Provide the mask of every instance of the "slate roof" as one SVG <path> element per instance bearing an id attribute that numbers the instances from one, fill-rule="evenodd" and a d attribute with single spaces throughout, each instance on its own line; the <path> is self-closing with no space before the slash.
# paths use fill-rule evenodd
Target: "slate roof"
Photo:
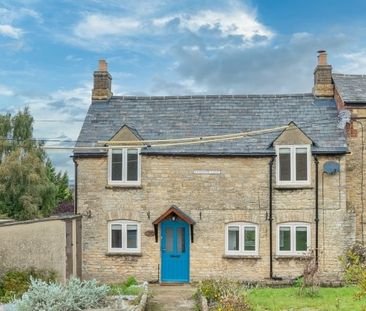
<path id="1" fill-rule="evenodd" d="M 337 128 L 337 112 L 335 103 L 333 99 L 322 99 L 316 98 L 311 94 L 295 94 L 293 95 L 260 95 L 188 96 L 122 97 L 114 96 L 108 101 L 93 101 L 90 107 L 80 133 L 76 147 L 87 147 L 94 146 L 99 140 L 108 140 L 125 124 L 136 130 L 143 139 L 166 139 L 227 134 L 264 129 L 286 125 L 293 121 L 307 135 L 314 141 L 313 153 L 343 153 L 348 151 L 343 130 Z M 162 147 L 144 148 L 141 153 L 156 154 L 199 155 L 269 155 L 274 153 L 271 143 L 282 131 L 275 132 L 243 138 L 238 140 L 189 145 L 169 147 Z M 101 150 L 79 150 L 74 155 L 90 154 L 104 151 Z"/>
<path id="2" fill-rule="evenodd" d="M 356 104 L 366 104 L 366 75 L 354 75 L 336 74 L 332 74 L 333 80 L 337 89 L 345 103 Z"/>

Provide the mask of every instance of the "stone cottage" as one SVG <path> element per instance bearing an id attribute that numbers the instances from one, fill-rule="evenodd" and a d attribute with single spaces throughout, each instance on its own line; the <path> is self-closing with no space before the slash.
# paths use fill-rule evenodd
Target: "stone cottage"
<path id="1" fill-rule="evenodd" d="M 82 233 L 82 257 L 83 277 L 115 282 L 132 275 L 142 280 L 157 280 L 163 283 L 189 282 L 209 277 L 222 277 L 250 281 L 294 278 L 302 274 L 305 260 L 312 256 L 318 264 L 321 278 L 326 281 L 338 280 L 342 273 L 338 258 L 356 240 L 364 240 L 363 130 L 366 113 L 366 77 L 360 76 L 332 75 L 332 67 L 327 64 L 326 53 L 321 50 L 314 73 L 314 87 L 312 93 L 280 95 L 151 96 L 116 96 L 112 94 L 110 75 L 105 61 L 100 61 L 98 70 L 94 72 L 94 85 L 91 104 L 80 133 L 74 152 L 76 176 L 77 210 L 83 216 Z"/>

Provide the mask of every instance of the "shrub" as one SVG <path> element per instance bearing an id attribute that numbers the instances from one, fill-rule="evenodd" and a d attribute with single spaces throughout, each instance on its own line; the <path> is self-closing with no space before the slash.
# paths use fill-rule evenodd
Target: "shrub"
<path id="1" fill-rule="evenodd" d="M 58 283 L 49 283 L 31 278 L 31 285 L 28 291 L 24 294 L 20 300 L 16 301 L 16 309 L 20 311 L 30 311 L 34 310 L 43 311 L 71 311 L 82 310 L 90 308 L 95 308 L 104 306 L 106 297 L 109 289 L 108 286 L 104 285 L 99 286 L 95 280 L 81 281 L 77 278 L 73 278 L 68 281 L 64 287 Z"/>
<path id="2" fill-rule="evenodd" d="M 220 298 L 216 310 L 229 311 L 246 311 L 253 310 L 251 306 L 248 302 L 245 295 L 242 294 L 244 293 L 230 293 Z"/>
<path id="3" fill-rule="evenodd" d="M 309 251 L 310 259 L 306 258 L 306 263 L 303 270 L 303 275 L 295 280 L 294 285 L 298 290 L 298 295 L 310 297 L 314 297 L 319 295 L 319 286 L 318 269 L 318 265 L 313 250 Z"/>
<path id="4" fill-rule="evenodd" d="M 112 295 L 134 295 L 138 296 L 142 293 L 143 289 L 141 286 L 138 286 L 138 282 L 135 278 L 131 276 L 125 282 L 118 284 L 114 284 L 110 285 L 110 289 L 109 294 Z"/>
<path id="5" fill-rule="evenodd" d="M 362 272 L 366 269 L 366 248 L 360 243 L 356 243 L 347 250 L 345 255 L 340 257 L 340 260 L 345 270 L 345 281 L 348 283 L 357 283 L 362 276 Z"/>
<path id="6" fill-rule="evenodd" d="M 340 257 L 340 260 L 345 270 L 345 281 L 348 283 L 356 283 L 359 289 L 355 297 L 359 299 L 366 296 L 366 247 L 360 243 L 356 243 L 348 249 L 345 255 Z"/>
<path id="7" fill-rule="evenodd" d="M 252 308 L 248 302 L 246 296 L 246 290 L 239 282 L 222 279 L 208 279 L 200 282 L 198 289 L 201 295 L 205 296 L 210 306 L 210 310 L 227 311 L 245 311 L 252 310 Z"/>
<path id="8" fill-rule="evenodd" d="M 15 298 L 19 298 L 21 295 L 27 291 L 31 283 L 30 280 L 31 277 L 35 278 L 40 279 L 46 282 L 51 282 L 56 280 L 56 273 L 53 271 L 43 270 L 32 268 L 25 270 L 19 270 L 15 269 L 7 271 L 2 277 L 0 281 L 0 301 L 5 302 L 9 302 Z"/>
<path id="9" fill-rule="evenodd" d="M 59 204 L 54 213 L 56 215 L 73 214 L 74 212 L 74 202 L 72 201 L 69 202 L 65 201 Z"/>
<path id="10" fill-rule="evenodd" d="M 136 279 L 134 278 L 136 277 L 130 276 L 123 284 L 127 287 L 129 287 L 133 285 L 137 285 L 138 284 Z"/>

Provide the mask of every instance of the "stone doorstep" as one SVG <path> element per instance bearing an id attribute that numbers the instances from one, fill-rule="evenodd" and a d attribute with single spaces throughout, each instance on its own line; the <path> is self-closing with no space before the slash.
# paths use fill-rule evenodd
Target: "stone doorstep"
<path id="1" fill-rule="evenodd" d="M 184 311 L 193 310 L 195 303 L 192 297 L 197 288 L 188 284 L 180 284 L 180 286 L 175 285 L 171 286 L 167 286 L 166 284 L 162 286 L 159 284 L 149 285 L 152 295 L 149 299 L 147 310 L 154 310 Z"/>

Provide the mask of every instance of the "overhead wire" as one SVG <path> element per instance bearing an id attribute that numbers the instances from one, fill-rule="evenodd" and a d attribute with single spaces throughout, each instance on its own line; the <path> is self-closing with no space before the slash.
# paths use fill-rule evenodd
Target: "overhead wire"
<path id="1" fill-rule="evenodd" d="M 73 143 L 79 142 L 80 143 L 95 143 L 97 139 L 81 140 L 65 139 L 54 137 L 56 138 L 48 137 L 37 137 L 39 138 L 33 138 L 28 140 L 31 141 L 41 141 L 46 143 L 49 142 Z M 303 126 L 302 123 L 296 123 L 297 126 L 302 130 L 311 129 L 309 128 L 316 129 L 324 129 L 324 126 L 329 125 L 335 125 L 337 124 L 333 121 L 326 121 L 328 122 L 317 123 L 316 125 L 307 123 Z M 18 141 L 18 139 L 8 138 L 4 137 L 0 137 L 0 141 Z M 189 138 L 173 138 L 169 140 L 186 140 Z M 226 134 L 218 136 L 224 136 L 226 135 L 229 136 L 235 135 L 237 134 Z M 105 141 L 109 143 L 111 142 L 109 141 Z M 200 137 L 202 136 L 198 136 L 196 137 Z"/>
<path id="2" fill-rule="evenodd" d="M 41 148 L 52 151 L 66 151 L 78 149 L 81 150 L 97 150 L 108 149 L 112 146 L 121 148 L 122 147 L 134 147 L 138 148 L 145 147 L 164 147 L 195 144 L 206 143 L 230 140 L 234 140 L 253 135 L 265 134 L 268 133 L 282 130 L 286 128 L 289 130 L 295 130 L 298 128 L 288 128 L 289 124 L 281 126 L 247 132 L 242 132 L 229 134 L 206 136 L 200 136 L 184 138 L 178 138 L 154 140 L 145 140 L 130 142 L 132 141 L 98 141 L 96 143 L 105 144 L 100 146 L 53 146 L 45 145 L 48 143 L 91 143 L 95 144 L 96 140 L 95 139 L 85 140 L 68 140 L 56 138 L 33 138 L 29 141 L 40 141 L 46 144 Z M 308 128 L 323 129 L 326 124 L 334 125 L 337 123 L 333 121 L 330 121 L 315 125 L 306 123 L 305 126 L 299 126 L 303 123 L 295 123 L 302 131 Z M 8 138 L 0 138 L 0 141 L 18 141 L 18 139 Z"/>
<path id="3" fill-rule="evenodd" d="M 166 140 L 135 141 L 133 145 L 125 145 L 122 143 L 130 143 L 130 141 L 119 141 L 118 148 L 127 147 L 132 147 L 139 148 L 143 146 L 146 147 L 162 147 L 173 146 L 188 145 L 205 143 L 221 141 L 234 140 L 253 135 L 258 135 L 276 131 L 288 128 L 289 124 L 284 126 L 276 127 L 272 128 L 253 131 L 222 135 L 207 136 L 201 137 L 192 137 L 184 139 L 178 139 L 175 142 L 174 139 Z M 61 149 L 84 150 L 93 150 L 110 149 L 111 147 L 107 145 L 102 146 L 89 146 L 91 147 L 83 146 L 70 147 L 48 146 L 43 147 L 46 149 L 53 150 Z M 147 142 L 156 142 L 151 144 L 147 144 Z"/>

